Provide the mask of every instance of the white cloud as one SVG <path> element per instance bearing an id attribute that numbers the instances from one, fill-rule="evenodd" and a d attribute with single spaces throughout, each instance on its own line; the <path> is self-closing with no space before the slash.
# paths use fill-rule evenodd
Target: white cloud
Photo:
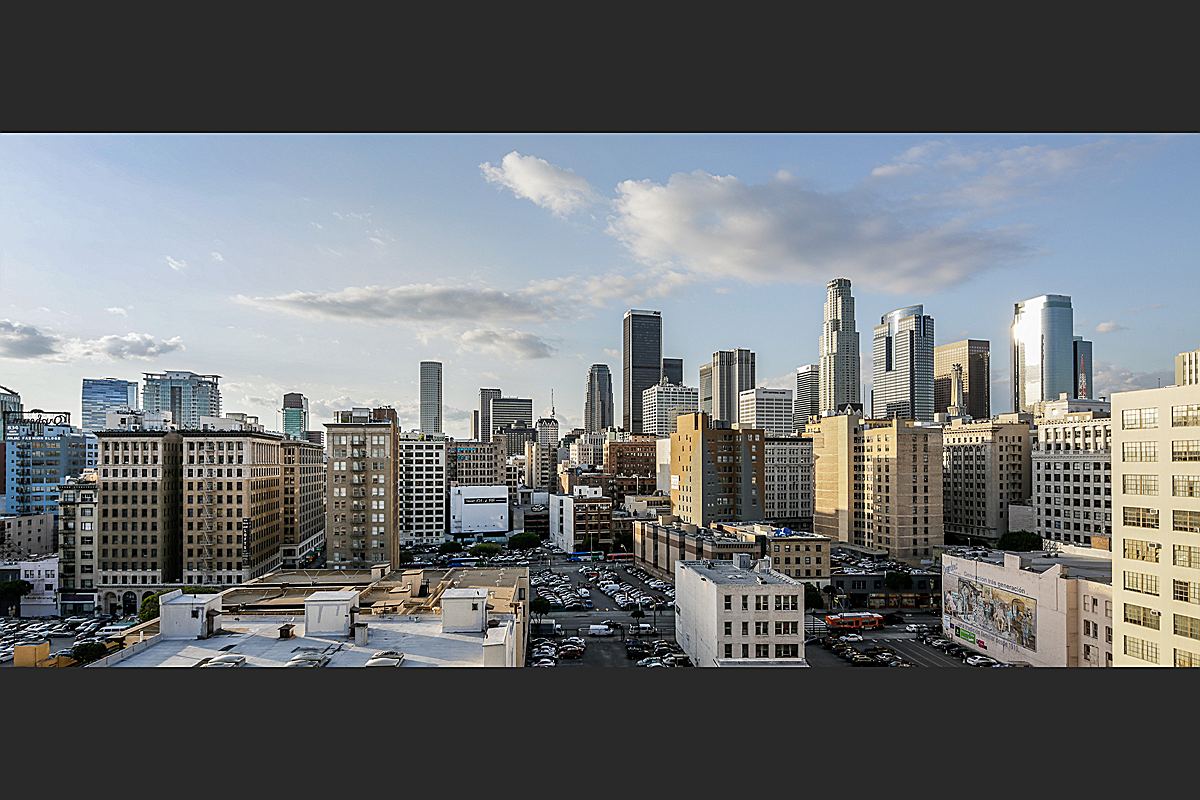
<path id="1" fill-rule="evenodd" d="M 298 291 L 275 296 L 259 297 L 235 296 L 234 301 L 262 309 L 284 312 L 303 316 L 362 321 L 416 322 L 538 320 L 545 318 L 550 312 L 545 294 L 533 289 L 511 292 L 482 287 L 412 284 L 391 287 L 383 286 L 347 287 L 337 291 L 314 292 Z"/>
<path id="2" fill-rule="evenodd" d="M 1095 329 L 1097 333 L 1105 334 L 1129 329 L 1125 326 L 1113 321 L 1105 321 L 1098 324 Z"/>
<path id="3" fill-rule="evenodd" d="M 183 260 L 178 260 L 170 256 L 165 256 L 166 262 L 171 269 L 175 271 L 182 271 L 187 268 L 187 262 Z"/>
<path id="4" fill-rule="evenodd" d="M 532 333 L 511 329 L 476 329 L 463 332 L 458 339 L 460 352 L 469 352 L 507 359 L 527 360 L 549 358 L 555 354 L 556 348 L 544 339 Z"/>
<path id="5" fill-rule="evenodd" d="M 371 236 L 373 237 L 369 237 L 369 241 L 379 246 L 384 246 L 385 242 L 381 239 L 377 237 Z"/>
<path id="6" fill-rule="evenodd" d="M 149 334 L 131 332 L 123 335 L 112 334 L 93 339 L 66 337 L 18 322 L 5 319 L 0 321 L 0 358 L 19 360 L 42 360 L 62 362 L 83 359 L 120 360 L 133 359 L 148 359 L 184 349 L 181 338 L 159 339 Z"/>
<path id="7" fill-rule="evenodd" d="M 211 260 L 218 262 L 224 262 L 224 258 L 222 254 L 218 251 L 212 251 L 210 254 Z"/>
<path id="8" fill-rule="evenodd" d="M 55 355 L 59 347 L 59 340 L 57 336 L 45 333 L 36 327 L 7 319 L 0 319 L 0 357 L 20 360 L 41 358 Z"/>
<path id="9" fill-rule="evenodd" d="M 91 340 L 82 340 L 72 341 L 67 348 L 74 356 L 89 358 L 105 358 L 113 360 L 138 359 L 146 360 L 185 349 L 181 338 L 177 336 L 169 339 L 158 339 L 148 334 L 140 333 L 128 333 L 123 335 L 108 335 Z"/>
<path id="10" fill-rule="evenodd" d="M 1174 371 L 1167 369 L 1144 372 L 1136 372 L 1111 363 L 1095 362 L 1093 373 L 1094 396 L 1106 397 L 1111 399 L 1113 393 L 1117 392 L 1171 385 L 1174 383 Z"/>
<path id="11" fill-rule="evenodd" d="M 1009 231 L 972 229 L 957 221 L 917 224 L 863 196 L 819 192 L 791 179 L 750 186 L 735 177 L 698 172 L 673 174 L 665 185 L 648 180 L 621 182 L 608 232 L 624 243 L 638 260 L 658 268 L 676 270 L 682 285 L 688 271 L 712 278 L 738 278 L 749 282 L 796 281 L 824 282 L 837 274 L 874 283 L 874 288 L 897 291 L 959 282 L 982 270 L 1025 254 L 1025 247 Z"/>
<path id="12" fill-rule="evenodd" d="M 554 165 L 539 157 L 523 155 L 513 150 L 502 158 L 499 167 L 487 162 L 478 165 L 486 180 L 509 189 L 518 197 L 527 199 L 539 206 L 550 210 L 558 216 L 566 216 L 596 201 L 597 196 L 587 180 L 571 171 Z"/>
<path id="13" fill-rule="evenodd" d="M 108 313 L 115 315 L 122 316 L 127 316 L 128 310 L 124 307 L 109 307 L 105 309 Z"/>

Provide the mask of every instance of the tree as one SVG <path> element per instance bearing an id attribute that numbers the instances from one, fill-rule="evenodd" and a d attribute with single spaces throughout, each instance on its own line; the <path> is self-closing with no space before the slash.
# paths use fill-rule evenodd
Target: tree
<path id="1" fill-rule="evenodd" d="M 412 551 L 407 548 L 401 548 L 397 550 L 397 565 L 403 565 L 411 563 L 413 559 Z"/>
<path id="2" fill-rule="evenodd" d="M 18 617 L 20 613 L 20 599 L 31 592 L 34 588 L 32 584 L 27 581 L 18 579 L 9 581 L 0 582 L 0 614 L 6 615 L 10 607 L 15 604 Z"/>
<path id="3" fill-rule="evenodd" d="M 441 544 L 438 548 L 438 553 L 442 555 L 447 555 L 460 552 L 464 549 L 461 543 L 454 541 L 448 541 Z"/>
<path id="4" fill-rule="evenodd" d="M 529 606 L 530 612 L 539 618 L 550 612 L 552 608 L 551 603 L 546 598 L 540 597 L 536 597 L 530 601 Z"/>
<path id="5" fill-rule="evenodd" d="M 540 537 L 535 533 L 521 533 L 513 536 L 509 539 L 508 544 L 509 548 L 513 550 L 526 550 L 536 548 L 540 543 Z"/>
<path id="6" fill-rule="evenodd" d="M 472 546 L 469 550 L 470 555 L 478 557 L 489 557 L 497 555 L 501 552 L 501 548 L 500 544 L 484 542 Z"/>
<path id="7" fill-rule="evenodd" d="M 646 613 L 639 607 L 635 607 L 633 611 L 630 612 L 630 616 L 632 619 L 639 620 L 644 619 Z"/>
<path id="8" fill-rule="evenodd" d="M 80 664 L 86 664 L 103 657 L 107 654 L 108 649 L 103 643 L 97 642 L 89 642 L 77 645 L 72 650 L 72 658 Z"/>
<path id="9" fill-rule="evenodd" d="M 1025 531 L 1011 531 L 1002 535 L 997 544 L 997 549 L 1021 552 L 1039 551 L 1043 548 L 1041 536 L 1036 533 Z"/>

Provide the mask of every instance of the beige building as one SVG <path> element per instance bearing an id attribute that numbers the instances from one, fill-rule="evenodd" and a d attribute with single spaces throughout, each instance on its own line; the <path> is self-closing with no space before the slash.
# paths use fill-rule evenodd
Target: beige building
<path id="1" fill-rule="evenodd" d="M 21 559 L 55 552 L 56 529 L 55 516 L 52 512 L 42 514 L 0 515 L 0 558 Z"/>
<path id="2" fill-rule="evenodd" d="M 764 440 L 764 509 L 763 518 L 776 524 L 802 530 L 810 530 L 813 522 L 813 443 L 811 439 L 789 436 L 775 438 L 768 435 Z"/>
<path id="3" fill-rule="evenodd" d="M 653 520 L 634 520 L 632 524 L 634 557 L 636 565 L 667 579 L 671 579 L 675 573 L 676 563 L 680 561 L 730 561 L 738 554 L 746 554 L 758 559 L 763 553 L 763 546 L 757 538 L 723 530 L 698 526 L 681 520 L 668 514 L 664 514 Z"/>
<path id="4" fill-rule="evenodd" d="M 864 476 L 865 462 L 863 420 L 859 414 L 844 414 L 811 417 L 803 436 L 813 442 L 813 531 L 834 540 L 866 547 L 866 516 Z"/>
<path id="5" fill-rule="evenodd" d="M 1010 527 L 1009 505 L 1028 503 L 1032 492 L 1032 462 L 1031 457 L 1032 417 L 1027 414 L 1003 414 L 995 418 L 972 421 L 956 419 L 942 429 L 944 533 L 974 543 L 993 543 L 1010 530 L 1020 530 Z"/>
<path id="6" fill-rule="evenodd" d="M 925 426 L 905 420 L 872 421 L 864 428 L 864 500 L 867 512 L 867 546 L 885 549 L 891 559 L 915 564 L 932 559 L 935 548 L 944 544 L 942 431 L 939 427 Z"/>
<path id="7" fill-rule="evenodd" d="M 501 485 L 505 483 L 505 461 L 502 442 L 496 441 L 482 442 L 472 440 L 448 442 L 446 470 L 449 486 L 484 486 Z"/>
<path id="8" fill-rule="evenodd" d="M 985 420 L 991 417 L 990 405 L 990 343 L 986 340 L 965 339 L 960 341 L 934 347 L 934 413 L 945 413 L 952 404 L 956 364 L 961 367 L 961 387 L 963 407 L 959 411 L 977 420 Z"/>
<path id="9" fill-rule="evenodd" d="M 769 558 L 756 561 L 747 555 L 739 555 L 732 561 L 681 560 L 675 564 L 676 607 L 675 638 L 697 667 L 752 666 L 804 667 L 804 588 L 801 583 L 773 569 Z"/>
<path id="10" fill-rule="evenodd" d="M 1175 384 L 1179 386 L 1194 385 L 1200 384 L 1200 349 L 1179 353 L 1175 358 Z"/>
<path id="11" fill-rule="evenodd" d="M 957 644 L 1005 663 L 1021 663 L 1042 667 L 1113 667 L 1113 610 L 1112 595 L 1113 563 L 1106 552 L 1069 547 L 1057 552 L 1011 553 L 991 550 L 986 556 L 968 557 L 948 552 L 942 555 L 943 633 Z"/>
<path id="12" fill-rule="evenodd" d="M 1107 550 L 1112 528 L 1112 422 L 1108 414 L 1088 411 L 1070 413 L 1042 421 L 1035 429 L 1032 454 L 1034 487 L 1032 505 L 1035 516 L 1035 530 L 1043 539 L 1084 546 L 1096 546 Z"/>
<path id="13" fill-rule="evenodd" d="M 97 471 L 91 468 L 59 485 L 58 536 L 60 560 L 60 586 L 65 591 L 86 591 L 95 589 L 97 577 L 98 510 Z"/>
<path id="14" fill-rule="evenodd" d="M 325 457 L 323 447 L 304 440 L 285 438 L 282 443 L 283 525 L 280 557 L 282 568 L 294 568 L 299 561 L 325 543 L 326 497 Z"/>
<path id="15" fill-rule="evenodd" d="M 679 416 L 677 423 L 677 433 L 671 435 L 671 495 L 673 514 L 686 522 L 702 526 L 717 522 L 763 518 L 765 438 L 762 429 L 710 428 L 710 417 L 702 412 Z"/>
<path id="16" fill-rule="evenodd" d="M 357 413 L 341 411 L 338 422 L 326 424 L 326 446 L 328 457 L 326 480 L 326 513 L 327 565 L 337 568 L 386 563 L 396 566 L 399 547 L 399 505 L 397 501 L 398 475 L 396 457 L 399 445 L 399 426 L 389 418 L 375 419 L 369 409 L 357 409 Z"/>
<path id="17" fill-rule="evenodd" d="M 719 531 L 734 534 L 748 541 L 757 542 L 761 553 L 771 558 L 774 569 L 790 577 L 819 586 L 826 585 L 830 581 L 832 541 L 827 537 L 812 533 L 780 528 L 772 524 L 756 523 L 719 523 L 714 527 Z"/>
<path id="18" fill-rule="evenodd" d="M 1200 666 L 1200 383 L 1118 393 L 1112 396 L 1113 510 L 1112 547 L 1116 576 L 1114 582 L 1115 661 L 1117 666 Z"/>

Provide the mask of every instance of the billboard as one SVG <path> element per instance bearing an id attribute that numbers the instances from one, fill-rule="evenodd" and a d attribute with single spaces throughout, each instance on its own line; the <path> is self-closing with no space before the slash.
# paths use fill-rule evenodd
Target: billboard
<path id="1" fill-rule="evenodd" d="M 963 630 L 958 636 L 974 644 L 978 636 L 985 636 L 993 640 L 1000 640 L 1031 651 L 1037 651 L 1036 632 L 1037 601 L 1012 591 L 959 576 L 956 581 L 950 580 L 943 588 L 943 611 L 952 623 L 948 628 Z"/>
<path id="2" fill-rule="evenodd" d="M 463 536 L 488 533 L 506 533 L 510 530 L 508 489 L 506 485 L 494 485 L 492 486 L 455 486 L 450 489 L 450 535 L 455 536 Z"/>

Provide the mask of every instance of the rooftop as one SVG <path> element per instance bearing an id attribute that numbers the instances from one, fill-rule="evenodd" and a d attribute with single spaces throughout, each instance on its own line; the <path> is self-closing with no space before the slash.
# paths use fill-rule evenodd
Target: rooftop
<path id="1" fill-rule="evenodd" d="M 1022 569 L 1033 572 L 1042 573 L 1057 565 L 1064 567 L 1067 577 L 1081 578 L 1111 585 L 1113 568 L 1111 558 L 1106 551 L 1099 551 L 1097 556 L 1056 553 L 1046 551 L 1024 552 L 1014 552 L 991 550 L 983 553 L 975 551 L 957 553 L 948 551 L 944 555 L 1001 566 L 1004 565 L 1006 555 L 1018 555 L 1023 559 Z"/>
<path id="2" fill-rule="evenodd" d="M 800 586 L 800 582 L 773 570 L 757 571 L 752 568 L 748 569 L 735 566 L 733 562 L 719 560 L 681 561 L 676 563 L 719 585 L 779 585 Z"/>

